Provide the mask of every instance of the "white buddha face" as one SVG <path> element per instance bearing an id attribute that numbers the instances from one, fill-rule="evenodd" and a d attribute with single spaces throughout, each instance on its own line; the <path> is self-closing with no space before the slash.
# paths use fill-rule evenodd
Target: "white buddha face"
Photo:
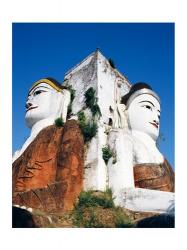
<path id="1" fill-rule="evenodd" d="M 27 126 L 30 128 L 37 122 L 44 119 L 49 118 L 57 118 L 59 111 L 59 106 L 61 105 L 62 99 L 62 93 L 56 90 L 48 84 L 47 84 L 43 82 L 43 83 L 38 84 L 37 86 L 32 89 L 28 96 L 26 104 L 26 113 L 25 118 Z"/>
<path id="2" fill-rule="evenodd" d="M 128 110 L 128 113 L 130 125 L 132 130 L 143 132 L 147 134 L 152 137 L 152 139 L 156 141 L 158 137 L 159 133 L 160 121 L 160 105 L 157 99 L 153 96 L 149 94 L 142 94 L 138 96 L 130 103 Z"/>

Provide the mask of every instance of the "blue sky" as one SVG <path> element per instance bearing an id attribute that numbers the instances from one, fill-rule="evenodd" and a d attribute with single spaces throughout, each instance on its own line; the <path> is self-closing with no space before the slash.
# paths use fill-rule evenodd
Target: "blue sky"
<path id="1" fill-rule="evenodd" d="M 149 83 L 155 92 L 157 92 L 161 99 L 161 126 L 160 131 L 165 139 L 160 141 L 160 150 L 174 168 L 174 23 L 15 23 L 13 26 L 13 152 L 21 146 L 28 136 L 30 131 L 26 127 L 24 120 L 25 112 L 25 103 L 29 87 L 37 80 L 41 78 L 50 76 L 61 82 L 64 78 L 65 72 L 74 66 L 99 47 L 104 56 L 108 58 L 112 58 L 115 63 L 116 68 L 129 79 L 132 84 L 141 81 Z"/>

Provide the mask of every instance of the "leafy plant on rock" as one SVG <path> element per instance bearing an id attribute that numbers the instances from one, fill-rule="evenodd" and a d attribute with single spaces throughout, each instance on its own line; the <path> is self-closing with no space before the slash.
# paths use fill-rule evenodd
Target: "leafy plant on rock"
<path id="1" fill-rule="evenodd" d="M 130 228 L 134 226 L 132 222 L 129 217 L 125 214 L 122 208 L 118 207 L 116 207 L 115 210 L 115 227 L 118 228 Z"/>
<path id="2" fill-rule="evenodd" d="M 110 158 L 113 157 L 113 153 L 110 148 L 109 146 L 104 146 L 102 149 L 102 154 L 103 160 L 104 160 L 106 165 L 107 165 Z"/>
<path id="3" fill-rule="evenodd" d="M 60 117 L 55 120 L 55 125 L 58 127 L 63 127 L 64 123 L 62 118 Z"/>
<path id="4" fill-rule="evenodd" d="M 79 200 L 78 205 L 80 207 L 96 207 L 100 206 L 104 208 L 113 208 L 114 206 L 114 204 L 111 190 L 109 189 L 108 188 L 105 192 L 101 193 L 96 192 L 92 190 L 86 191 L 82 191 L 79 196 Z"/>
<path id="5" fill-rule="evenodd" d="M 80 194 L 77 202 L 72 213 L 73 217 L 73 224 L 79 227 L 92 228 L 96 228 L 119 227 L 132 227 L 132 224 L 129 217 L 123 209 L 115 206 L 114 203 L 111 189 L 107 189 L 105 192 L 92 190 L 84 191 L 83 190 Z"/>
<path id="6" fill-rule="evenodd" d="M 91 87 L 85 92 L 84 97 L 85 95 L 85 103 L 88 108 L 90 108 L 91 111 L 93 116 L 99 115 L 100 116 L 101 116 L 101 112 L 98 103 L 97 105 L 98 100 L 99 99 L 95 97 L 95 89 L 94 91 L 93 87 Z"/>
<path id="7" fill-rule="evenodd" d="M 83 111 L 80 111 L 78 114 L 78 118 L 81 130 L 83 134 L 85 142 L 88 142 L 89 141 L 96 135 L 98 127 L 96 123 L 97 122 L 92 121 L 88 121 L 87 122 L 86 117 Z"/>

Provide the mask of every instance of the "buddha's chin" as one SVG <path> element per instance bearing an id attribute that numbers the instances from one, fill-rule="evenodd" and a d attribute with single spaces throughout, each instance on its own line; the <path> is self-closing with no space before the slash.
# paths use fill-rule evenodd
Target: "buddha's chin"
<path id="1" fill-rule="evenodd" d="M 35 119 L 31 117 L 25 117 L 26 126 L 29 128 L 32 128 L 35 123 L 37 122 L 36 119 Z"/>
<path id="2" fill-rule="evenodd" d="M 147 134 L 156 142 L 156 141 L 158 137 L 159 132 L 159 128 L 158 127 L 154 127 L 151 123 L 149 126 L 146 126 L 144 132 Z"/>
<path id="3" fill-rule="evenodd" d="M 146 128 L 148 129 L 133 129 L 136 131 L 143 133 L 147 135 L 151 138 L 152 138 L 152 140 L 156 142 L 158 137 L 158 131 L 159 133 L 158 129 L 154 128 L 156 129 L 152 128 L 154 129 L 150 128 Z"/>
<path id="4" fill-rule="evenodd" d="M 27 114 L 26 112 L 25 120 L 27 127 L 32 128 L 36 123 L 42 119 L 40 116 L 34 115 L 33 114 L 31 115 L 29 111 Z"/>
<path id="5" fill-rule="evenodd" d="M 156 141 L 158 137 L 158 132 L 156 131 L 157 132 L 153 131 L 148 131 L 147 135 L 148 134 L 156 143 Z"/>

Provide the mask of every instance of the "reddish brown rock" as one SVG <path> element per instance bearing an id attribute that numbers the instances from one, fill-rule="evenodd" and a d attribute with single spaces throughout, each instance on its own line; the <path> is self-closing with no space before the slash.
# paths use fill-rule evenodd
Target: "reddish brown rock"
<path id="1" fill-rule="evenodd" d="M 150 189 L 163 191 L 174 192 L 174 174 L 173 170 L 166 159 L 165 160 L 163 164 L 138 164 L 134 167 L 134 171 L 135 187 Z"/>
<path id="2" fill-rule="evenodd" d="M 37 208 L 47 211 L 67 210 L 71 209 L 83 186 L 84 153 L 84 141 L 78 123 L 74 120 L 70 120 L 65 123 L 64 127 L 59 128 L 54 125 L 48 127 L 42 130 L 19 158 L 13 163 L 13 204 L 23 205 L 28 207 Z"/>

